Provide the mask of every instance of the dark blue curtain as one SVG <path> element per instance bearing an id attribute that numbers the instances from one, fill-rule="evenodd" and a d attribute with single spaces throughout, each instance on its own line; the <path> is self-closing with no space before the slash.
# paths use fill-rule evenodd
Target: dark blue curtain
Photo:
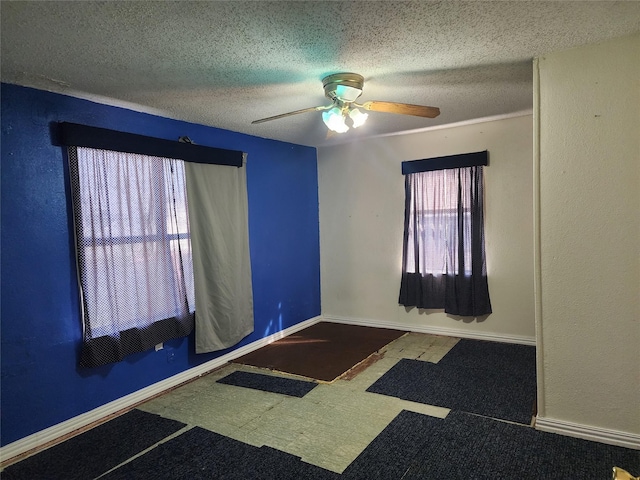
<path id="1" fill-rule="evenodd" d="M 480 316 L 492 313 L 488 287 L 484 244 L 483 165 L 487 164 L 487 151 L 451 157 L 456 162 L 447 162 L 447 157 L 429 160 L 402 163 L 405 175 L 405 216 L 402 277 L 399 299 L 401 305 L 426 309 L 443 309 L 446 313 L 463 316 Z M 457 168 L 445 168 L 453 163 Z M 458 166 L 467 163 L 471 166 Z"/>

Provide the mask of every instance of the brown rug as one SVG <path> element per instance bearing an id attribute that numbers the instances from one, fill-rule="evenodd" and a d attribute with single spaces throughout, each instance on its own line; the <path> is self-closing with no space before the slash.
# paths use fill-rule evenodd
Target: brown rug
<path id="1" fill-rule="evenodd" d="M 388 344 L 406 333 L 405 331 L 342 324 L 329 322 L 321 322 L 234 360 L 232 362 L 260 367 L 282 372 L 299 375 L 325 382 L 331 382 Z"/>

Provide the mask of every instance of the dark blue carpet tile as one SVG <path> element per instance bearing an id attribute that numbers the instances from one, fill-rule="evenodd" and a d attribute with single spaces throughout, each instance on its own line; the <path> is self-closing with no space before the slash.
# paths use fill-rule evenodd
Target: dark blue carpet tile
<path id="1" fill-rule="evenodd" d="M 503 422 L 460 412 L 451 412 L 435 435 L 424 434 L 429 437 L 420 455 L 420 462 L 415 462 L 406 473 L 402 480 L 446 478 L 451 480 L 471 478 L 481 480 L 508 479 L 515 478 L 527 480 L 577 478 L 586 479 L 602 479 L 611 478 L 612 466 L 619 466 L 637 474 L 640 470 L 640 451 L 537 431 L 530 427 Z"/>
<path id="2" fill-rule="evenodd" d="M 219 383 L 237 386 L 297 397 L 302 398 L 318 384 L 307 381 L 300 380 L 240 371 L 236 371 L 217 381 Z"/>
<path id="3" fill-rule="evenodd" d="M 288 480 L 338 480 L 340 475 L 317 466 L 304 462 L 298 457 L 267 446 L 262 446 L 258 451 L 259 454 L 254 467 L 255 474 L 246 476 L 245 478 Z"/>
<path id="4" fill-rule="evenodd" d="M 287 480 L 292 479 L 331 480 L 338 478 L 336 474 L 302 462 L 297 457 L 266 447 L 258 448 L 195 426 L 186 432 L 156 447 L 152 450 L 115 470 L 102 478 L 106 480 L 152 479 L 156 480 L 195 479 L 257 480 L 280 479 Z"/>
<path id="5" fill-rule="evenodd" d="M 611 478 L 612 466 L 619 466 L 636 475 L 640 472 L 640 451 L 537 431 L 530 427 L 459 412 L 451 412 L 446 419 L 439 419 L 403 410 L 341 475 L 346 480 L 433 480 L 437 479 L 458 480 L 485 480 L 508 479 L 531 480 L 576 478 L 594 480 Z"/>
<path id="6" fill-rule="evenodd" d="M 481 369 L 462 367 L 455 365 L 437 364 L 416 360 L 402 359 L 370 387 L 366 391 L 421 403 L 439 406 L 526 424 L 530 424 L 536 392 L 535 376 L 523 375 L 507 370 Z"/>
<path id="7" fill-rule="evenodd" d="M 421 464 L 423 451 L 434 435 L 438 432 L 445 420 L 429 416 L 406 411 L 402 411 L 390 423 L 344 471 L 342 477 L 346 480 L 388 480 L 401 479 L 412 467 L 416 468 Z"/>
<path id="8" fill-rule="evenodd" d="M 511 372 L 521 375 L 535 377 L 536 371 L 536 351 L 535 346 L 512 344 L 466 339 L 462 339 L 437 363 L 443 365 L 455 365 L 468 368 L 475 368 Z"/>
<path id="9" fill-rule="evenodd" d="M 183 428 L 186 424 L 134 409 L 129 412 L 44 451 L 6 468 L 2 475 L 3 480 L 23 479 L 28 480 L 47 480 L 62 479 L 66 480 L 93 479 L 172 434 Z"/>

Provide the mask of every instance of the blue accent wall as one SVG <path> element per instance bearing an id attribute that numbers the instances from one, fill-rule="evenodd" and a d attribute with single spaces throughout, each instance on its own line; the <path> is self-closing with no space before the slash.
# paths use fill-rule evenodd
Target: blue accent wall
<path id="1" fill-rule="evenodd" d="M 318 184 L 315 149 L 160 117 L 53 93 L 2 83 L 1 90 L 1 439 L 4 445 L 64 421 L 255 341 L 320 314 L 320 294 Z M 195 355 L 193 336 L 166 343 L 163 350 L 145 352 L 131 356 L 119 363 L 93 369 L 81 369 L 77 366 L 81 334 L 75 266 L 68 173 L 62 149 L 51 144 L 51 123 L 66 121 L 173 140 L 186 135 L 198 144 L 247 152 L 250 244 L 254 295 L 255 331 L 235 347 L 211 354 Z"/>

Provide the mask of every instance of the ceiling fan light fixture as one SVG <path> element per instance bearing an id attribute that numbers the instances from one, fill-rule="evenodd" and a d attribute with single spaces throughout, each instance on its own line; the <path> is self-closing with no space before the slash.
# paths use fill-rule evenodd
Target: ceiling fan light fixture
<path id="1" fill-rule="evenodd" d="M 368 113 L 363 113 L 356 108 L 352 108 L 349 113 L 349 117 L 351 118 L 353 128 L 357 128 L 363 125 L 366 121 L 368 117 Z"/>
<path id="2" fill-rule="evenodd" d="M 342 113 L 341 109 L 337 107 L 334 107 L 329 110 L 322 113 L 322 119 L 325 124 L 329 129 L 338 133 L 343 133 L 349 130 L 349 128 L 345 122 L 345 118 Z"/>
<path id="3" fill-rule="evenodd" d="M 339 133 L 347 132 L 350 127 L 358 128 L 366 122 L 368 115 L 360 110 L 409 115 L 427 118 L 436 118 L 440 113 L 440 109 L 436 107 L 383 101 L 367 101 L 361 104 L 356 103 L 356 99 L 363 93 L 364 77 L 356 73 L 342 72 L 325 76 L 322 81 L 325 95 L 331 101 L 331 105 L 324 105 L 297 110 L 256 120 L 250 123 L 256 124 L 279 119 L 311 111 L 323 111 L 322 115 L 323 121 L 330 130 Z"/>

